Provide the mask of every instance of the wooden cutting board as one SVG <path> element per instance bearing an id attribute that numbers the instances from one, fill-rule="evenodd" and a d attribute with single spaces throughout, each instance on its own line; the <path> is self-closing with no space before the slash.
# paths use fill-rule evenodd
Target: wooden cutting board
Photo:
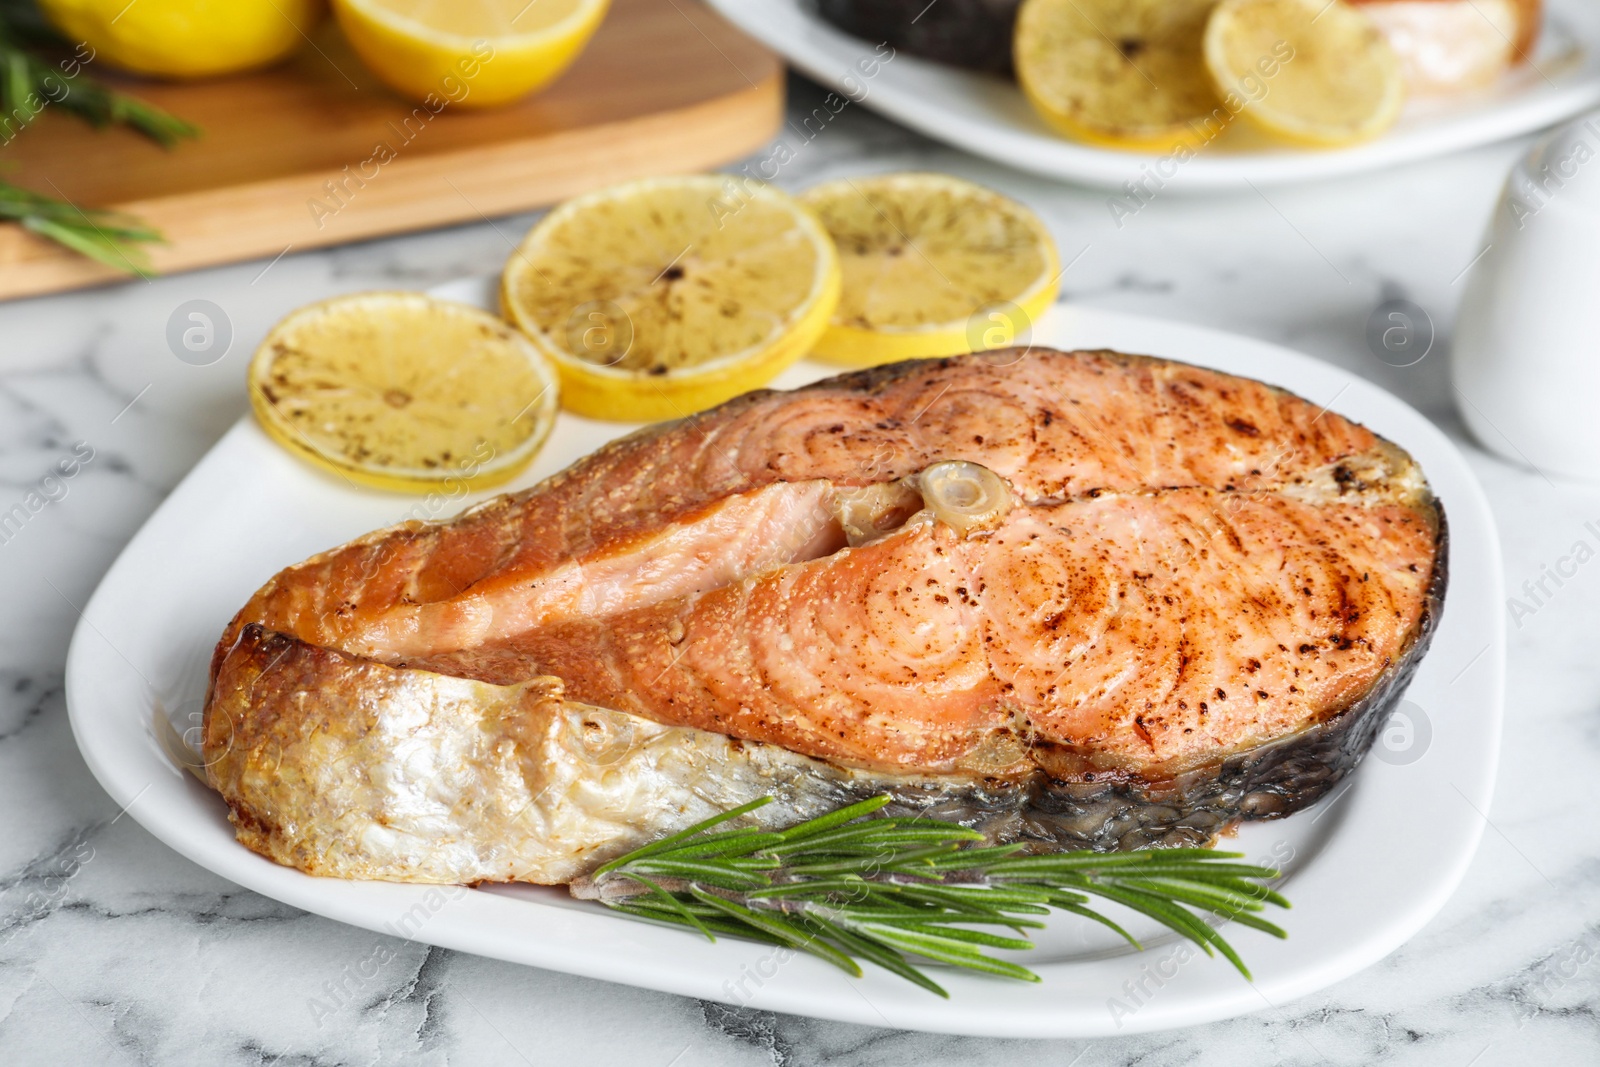
<path id="1" fill-rule="evenodd" d="M 163 232 L 169 242 L 149 250 L 156 271 L 167 273 L 517 212 L 630 177 L 710 168 L 748 154 L 770 139 L 782 119 L 783 81 L 780 61 L 695 0 L 614 0 L 610 14 L 575 67 L 542 93 L 510 108 L 480 112 L 446 106 L 435 115 L 393 95 L 366 72 L 330 22 L 294 60 L 270 71 L 195 84 L 163 84 L 116 78 L 118 85 L 203 127 L 204 135 L 169 152 L 126 130 L 95 131 L 70 116 L 46 111 L 0 152 L 7 180 L 85 206 L 130 211 Z M 129 277 L 70 253 L 9 223 L 0 225 L 0 299 L 71 289 Z"/>

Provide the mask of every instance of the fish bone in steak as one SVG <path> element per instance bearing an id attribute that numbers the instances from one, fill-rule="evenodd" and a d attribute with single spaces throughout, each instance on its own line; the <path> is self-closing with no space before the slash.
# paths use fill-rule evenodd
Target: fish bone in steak
<path id="1" fill-rule="evenodd" d="M 273 858 L 317 873 L 427 881 L 566 881 L 620 851 L 760 794 L 778 798 L 760 816 L 775 825 L 885 790 L 900 804 L 1049 848 L 1197 844 L 1241 819 L 1284 816 L 1317 800 L 1359 761 L 1426 649 L 1445 589 L 1444 516 L 1412 458 L 1359 425 L 1266 384 L 1162 359 L 1036 349 L 894 364 L 788 392 L 756 391 L 693 419 L 652 427 L 613 443 L 532 489 L 492 500 L 447 523 L 392 526 L 280 572 L 239 612 L 216 647 L 204 729 L 210 781 L 228 801 L 241 841 Z"/>

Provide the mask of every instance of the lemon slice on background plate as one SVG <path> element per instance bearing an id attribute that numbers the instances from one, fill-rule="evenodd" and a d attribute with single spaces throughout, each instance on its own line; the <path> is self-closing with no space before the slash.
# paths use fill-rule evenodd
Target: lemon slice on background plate
<path id="1" fill-rule="evenodd" d="M 560 205 L 534 226 L 507 263 L 502 280 L 502 311 L 554 362 L 561 377 L 564 406 L 577 413 L 600 419 L 643 421 L 684 417 L 761 386 L 806 353 L 824 330 L 839 298 L 840 271 L 833 243 L 815 215 L 791 197 L 771 187 L 736 177 L 700 175 L 646 179 L 585 195 Z"/>
<path id="2" fill-rule="evenodd" d="M 1206 70 L 1201 45 L 1207 18 L 1216 0 L 1025 0 L 1018 14 L 1014 40 L 1014 62 L 1020 85 L 1032 106 L 1049 125 L 1075 139 L 1104 146 L 1153 151 L 1200 144 L 1215 136 L 1231 117 L 1220 107 Z"/>
<path id="3" fill-rule="evenodd" d="M 334 10 L 342 31 L 365 65 L 390 87 L 410 98 L 432 104 L 445 100 L 453 107 L 487 107 L 508 103 L 537 90 L 559 76 L 577 58 L 605 16 L 608 0 L 334 0 Z"/>
<path id="4" fill-rule="evenodd" d="M 366 485 L 424 493 L 445 486 L 477 490 L 509 480 L 529 463 L 553 427 L 558 407 L 558 386 L 553 372 L 527 339 L 493 315 L 470 306 L 407 292 L 370 292 L 338 297 L 296 310 L 270 330 L 253 357 L 247 374 L 251 405 L 265 431 L 281 445 L 324 468 Z"/>
<path id="5" fill-rule="evenodd" d="M 1335 146 L 1369 139 L 1387 130 L 1397 120 L 1406 95 L 1402 67 L 1388 40 L 1373 20 L 1354 7 L 1334 0 L 1226 0 L 1213 11 L 1204 36 L 1205 60 L 1218 92 L 1236 94 L 1243 104 L 1240 114 L 1267 133 L 1306 146 Z M 1241 88 L 1267 57 L 1282 60 L 1272 78 L 1256 82 L 1265 88 L 1253 95 Z"/>
<path id="6" fill-rule="evenodd" d="M 858 366 L 1007 346 L 1017 340 L 1056 298 L 1060 269 L 1055 243 L 1043 222 L 1024 206 L 982 186 L 936 173 L 902 173 L 830 182 L 804 192 L 800 200 L 817 213 L 839 250 L 843 282 L 839 304 L 812 355 L 832 362 Z"/>

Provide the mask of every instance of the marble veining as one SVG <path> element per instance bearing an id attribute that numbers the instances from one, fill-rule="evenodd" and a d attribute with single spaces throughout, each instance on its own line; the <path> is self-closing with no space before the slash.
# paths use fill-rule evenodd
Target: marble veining
<path id="1" fill-rule="evenodd" d="M 348 290 L 429 285 L 498 269 L 532 215 L 0 306 L 0 514 L 45 488 L 42 505 L 0 543 L 0 1062 L 9 1065 L 627 1064 L 631 1067 L 961 1064 L 965 1067 L 1012 1065 L 1430 1064 L 1445 1067 L 1600 1063 L 1600 834 L 1591 818 L 1600 765 L 1600 567 L 1546 586 L 1536 611 L 1511 619 L 1507 730 L 1491 824 L 1463 885 L 1438 917 L 1393 956 L 1330 989 L 1232 1021 L 1175 1032 L 1100 1041 L 1000 1041 L 924 1035 L 745 1010 L 507 964 L 372 934 L 299 912 L 224 882 L 158 843 L 102 793 L 76 752 L 65 712 L 61 668 L 78 611 L 113 558 L 166 493 L 245 408 L 242 373 L 254 339 L 293 306 Z M 1192 198 L 1165 192 L 1118 227 L 1103 193 L 1059 186 L 960 155 L 848 105 L 781 170 L 777 182 L 792 189 L 830 178 L 886 169 L 937 168 L 995 185 L 1033 205 L 1051 224 L 1068 261 L 1062 300 L 1216 326 L 1290 345 L 1369 377 L 1419 407 L 1464 445 L 1501 524 L 1508 591 L 1539 580 L 1600 515 L 1600 491 L 1505 464 L 1471 444 L 1456 414 L 1445 363 L 1462 273 L 1480 251 L 1484 222 L 1520 142 L 1325 185 Z M 1383 301 L 1404 298 L 1423 308 L 1438 334 L 1426 359 L 1403 369 L 1377 359 L 1365 341 L 1368 318 Z M 166 348 L 165 321 L 179 304 L 200 297 L 221 305 L 232 323 L 233 345 L 206 367 L 180 361 Z M 787 137 L 821 101 L 822 90 L 795 79 Z M 70 479 L 44 481 L 77 445 L 94 453 Z"/>

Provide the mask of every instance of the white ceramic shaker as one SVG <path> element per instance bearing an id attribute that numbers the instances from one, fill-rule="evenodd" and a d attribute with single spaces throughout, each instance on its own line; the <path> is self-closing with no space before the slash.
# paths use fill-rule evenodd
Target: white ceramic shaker
<path id="1" fill-rule="evenodd" d="M 1548 473 L 1600 481 L 1600 111 L 1561 127 L 1540 141 L 1513 170 L 1489 228 L 1486 251 L 1471 270 L 1455 332 L 1452 367 L 1459 408 L 1468 426 L 1483 445 L 1517 463 Z"/>

